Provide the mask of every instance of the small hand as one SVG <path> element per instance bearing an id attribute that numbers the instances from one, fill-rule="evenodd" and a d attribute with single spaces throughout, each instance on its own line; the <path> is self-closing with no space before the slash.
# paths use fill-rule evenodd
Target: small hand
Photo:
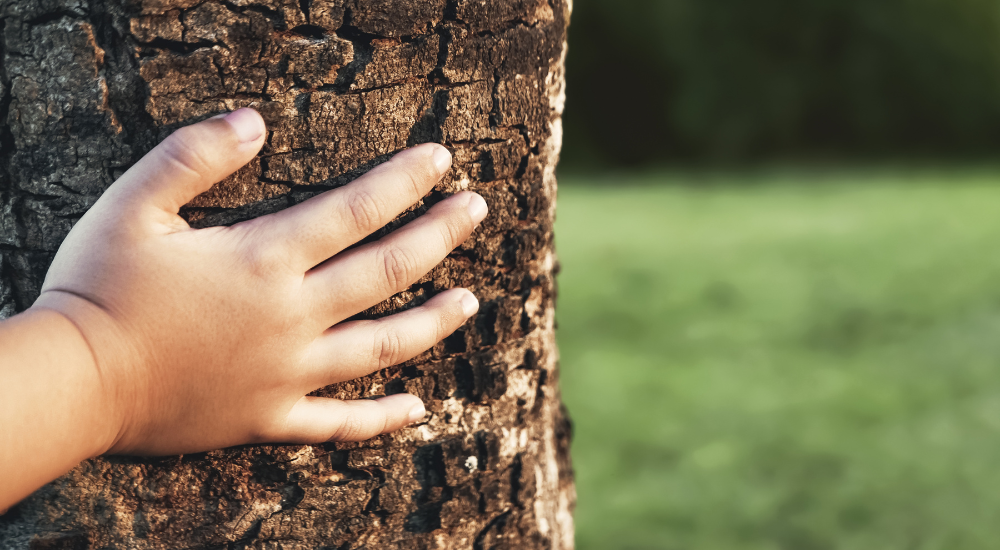
<path id="1" fill-rule="evenodd" d="M 345 401 L 305 396 L 321 387 L 364 375 L 414 357 L 457 329 L 479 308 L 473 294 L 461 288 L 443 292 L 420 307 L 372 322 L 344 320 L 408 287 L 468 237 L 488 211 L 484 199 L 467 191 L 437 203 L 423 216 L 378 241 L 347 250 L 353 244 L 382 227 L 427 193 L 450 167 L 451 155 L 440 145 L 423 145 L 403 152 L 356 181 L 278 213 L 228 227 L 193 230 L 178 214 L 180 207 L 253 158 L 264 143 L 265 125 L 255 111 L 243 109 L 178 130 L 122 176 L 78 223 L 57 254 L 34 309 L 54 310 L 74 323 L 91 348 L 108 407 L 107 452 L 156 455 L 196 452 L 240 444 L 268 442 L 311 443 L 332 440 L 362 440 L 418 422 L 426 413 L 419 399 L 406 393 L 373 400 Z"/>

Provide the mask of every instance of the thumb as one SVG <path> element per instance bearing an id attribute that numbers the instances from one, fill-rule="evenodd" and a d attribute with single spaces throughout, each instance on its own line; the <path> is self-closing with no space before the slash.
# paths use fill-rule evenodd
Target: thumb
<path id="1" fill-rule="evenodd" d="M 269 439 L 289 443 L 318 443 L 330 441 L 361 441 L 400 429 L 421 420 L 426 413 L 420 398 L 407 394 L 397 394 L 373 400 L 346 401 L 306 396 L 295 404 L 287 417 L 282 433 L 275 434 Z"/>
<path id="2" fill-rule="evenodd" d="M 263 145 L 266 132 L 264 121 L 254 109 L 244 108 L 233 112 L 178 129 L 126 172 L 109 191 L 112 196 L 116 195 L 136 205 L 149 205 L 175 215 L 182 206 L 253 159 Z"/>

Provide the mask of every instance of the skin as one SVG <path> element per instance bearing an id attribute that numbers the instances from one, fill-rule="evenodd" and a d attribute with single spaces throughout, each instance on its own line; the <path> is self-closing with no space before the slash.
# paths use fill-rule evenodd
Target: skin
<path id="1" fill-rule="evenodd" d="M 442 292 L 420 307 L 375 321 L 344 321 L 413 284 L 467 238 L 488 213 L 485 201 L 475 193 L 461 192 L 433 206 L 426 214 L 378 241 L 346 250 L 387 223 L 430 191 L 450 167 L 451 155 L 442 146 L 430 144 L 408 149 L 356 181 L 281 212 L 232 226 L 193 230 L 178 214 L 179 208 L 252 159 L 264 143 L 266 126 L 256 111 L 241 109 L 176 131 L 114 183 L 68 235 L 48 273 L 40 297 L 29 310 L 0 324 L 0 441 L 0 511 L 89 458 L 104 454 L 173 455 L 255 443 L 310 443 L 363 440 L 419 422 L 426 413 L 419 398 L 404 393 L 374 400 L 346 401 L 305 396 L 318 388 L 364 375 L 415 357 L 457 329 L 479 309 L 477 299 L 464 288 Z"/>

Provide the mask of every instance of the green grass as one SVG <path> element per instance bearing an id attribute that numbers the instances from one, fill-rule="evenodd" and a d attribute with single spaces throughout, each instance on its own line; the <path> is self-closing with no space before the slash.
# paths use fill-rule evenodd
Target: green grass
<path id="1" fill-rule="evenodd" d="M 574 460 L 578 481 L 577 536 L 579 550 L 632 549 L 859 549 L 986 549 L 1000 547 L 1000 171 L 898 175 L 887 172 L 823 174 L 772 173 L 741 177 L 716 176 L 694 183 L 694 176 L 562 179 L 556 241 L 562 266 L 558 314 L 563 393 L 575 425 Z"/>

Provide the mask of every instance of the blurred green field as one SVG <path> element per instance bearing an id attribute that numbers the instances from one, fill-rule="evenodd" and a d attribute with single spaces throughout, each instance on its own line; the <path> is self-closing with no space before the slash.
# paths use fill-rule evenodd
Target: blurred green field
<path id="1" fill-rule="evenodd" d="M 773 172 L 742 176 L 562 177 L 556 240 L 562 266 L 558 314 L 564 396 L 575 424 L 574 457 L 578 483 L 577 540 L 579 549 L 795 549 L 983 549 L 1000 547 L 1000 249 L 1000 170 L 903 174 L 885 171 L 822 173 Z"/>

